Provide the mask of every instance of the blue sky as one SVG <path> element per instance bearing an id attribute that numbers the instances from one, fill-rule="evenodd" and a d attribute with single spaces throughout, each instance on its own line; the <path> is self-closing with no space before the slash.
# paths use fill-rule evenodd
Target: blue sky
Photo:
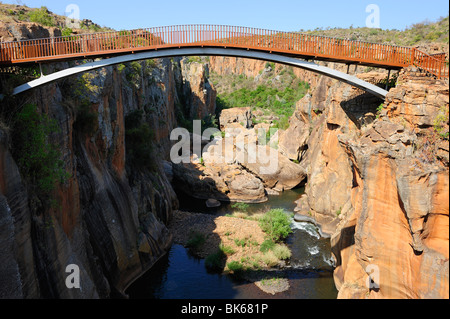
<path id="1" fill-rule="evenodd" d="M 70 4 L 75 4 L 79 7 L 81 19 L 90 19 L 102 26 L 107 26 L 117 30 L 181 24 L 217 24 L 234 25 L 285 31 L 309 30 L 322 27 L 366 27 L 366 20 L 370 14 L 366 12 L 366 7 L 371 4 L 376 4 L 380 10 L 380 27 L 384 29 L 397 29 L 402 30 L 411 25 L 425 20 L 436 21 L 439 17 L 449 15 L 449 5 L 448 0 L 339 0 L 233 0 L 222 1 L 206 0 L 201 1 L 193 0 L 161 0 L 157 1 L 133 0 L 122 1 L 114 0 L 107 1 L 99 0 L 7 0 L 2 3 L 24 4 L 30 7 L 46 6 L 55 13 L 67 16 L 66 7 Z"/>

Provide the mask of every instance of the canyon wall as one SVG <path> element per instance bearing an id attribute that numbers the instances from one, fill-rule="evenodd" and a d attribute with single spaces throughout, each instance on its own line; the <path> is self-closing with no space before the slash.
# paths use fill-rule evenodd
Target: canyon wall
<path id="1" fill-rule="evenodd" d="M 331 236 L 332 252 L 336 259 L 335 282 L 339 292 L 339 298 L 449 298 L 448 277 L 449 272 L 448 253 L 449 238 L 448 223 L 449 216 L 448 125 L 448 83 L 437 80 L 413 68 L 400 72 L 397 88 L 392 88 L 382 106 L 381 101 L 344 84 L 328 79 L 318 85 L 312 93 L 300 101 L 286 133 L 302 137 L 293 142 L 288 138 L 284 143 L 289 155 L 299 157 L 308 174 L 306 193 L 298 202 L 297 212 L 314 217 Z M 437 130 L 437 119 L 441 119 L 441 128 Z M 374 281 L 372 285 L 368 285 L 369 278 Z"/>
<path id="2" fill-rule="evenodd" d="M 2 101 L 2 114 L 11 114 L 10 120 L 25 104 L 34 103 L 38 114 L 43 114 L 56 123 L 58 130 L 49 136 L 49 140 L 58 146 L 68 178 L 50 194 L 50 203 L 34 192 L 32 184 L 22 169 L 14 143 L 14 121 L 5 121 L 0 127 L 0 247 L 0 298 L 98 298 L 121 297 L 128 286 L 167 252 L 172 242 L 172 236 L 166 227 L 173 210 L 178 208 L 178 200 L 164 171 L 162 161 L 167 158 L 171 147 L 170 132 L 175 127 L 180 112 L 187 115 L 207 114 L 215 109 L 215 90 L 208 82 L 203 72 L 198 72 L 203 66 L 182 68 L 180 59 L 159 59 L 109 67 L 53 83 L 11 100 Z M 140 166 L 129 160 L 130 150 L 126 140 L 134 136 L 125 123 L 130 122 L 143 123 L 149 132 L 150 141 L 140 141 L 151 148 L 151 162 Z M 20 30 L 19 38 L 38 37 L 52 35 L 51 30 L 27 25 L 7 26 L 7 30 Z M 81 289 L 66 288 L 67 266 L 73 264 L 79 266 Z M 52 72 L 84 61 L 48 65 L 44 68 L 45 72 Z M 182 79 L 190 79 L 188 87 Z"/>
<path id="3" fill-rule="evenodd" d="M 21 170 L 13 142 L 14 121 L 0 124 L 0 298 L 102 298 L 122 296 L 127 286 L 166 253 L 171 243 L 171 236 L 166 226 L 179 203 L 163 168 L 162 160 L 167 159 L 171 145 L 169 133 L 183 119 L 203 118 L 214 113 L 216 91 L 208 79 L 208 70 L 221 75 L 242 74 L 259 81 L 270 66 L 261 61 L 211 56 L 209 66 L 184 59 L 162 59 L 151 62 L 139 62 L 102 69 L 45 86 L 8 104 L 2 101 L 2 112 L 14 116 L 27 102 L 35 104 L 39 112 L 56 121 L 59 130 L 49 137 L 61 149 L 64 168 L 70 175 L 52 194 L 54 201 L 49 206 L 35 193 Z M 294 69 L 295 75 L 310 83 L 311 91 L 298 103 L 287 130 L 279 132 L 279 151 L 288 158 L 299 162 L 307 176 L 305 194 L 298 202 L 298 212 L 315 218 L 330 235 L 336 266 L 334 275 L 340 298 L 448 298 L 449 252 L 448 85 L 411 67 L 400 74 L 397 87 L 390 91 L 385 101 L 340 82 L 299 69 Z M 131 133 L 125 123 L 134 119 L 150 127 L 152 162 L 142 168 L 130 161 L 126 142 Z M 0 38 L 5 39 L 21 39 L 57 35 L 57 30 L 26 23 L 15 25 L 0 25 Z M 82 289 L 66 289 L 66 265 L 75 264 L 80 268 Z M 359 72 L 358 77 L 377 83 L 386 76 L 383 72 Z M 67 67 L 75 63 L 58 64 L 45 68 L 46 72 Z M 345 72 L 346 66 L 329 63 L 329 66 Z M 369 274 L 375 285 L 367 286 Z M 283 66 L 275 65 L 275 75 Z"/>
<path id="4" fill-rule="evenodd" d="M 279 149 L 286 157 L 299 162 L 308 175 L 304 194 L 298 201 L 296 211 L 307 216 L 312 216 L 331 237 L 332 250 L 336 261 L 334 276 L 340 298 L 449 298 L 449 266 L 448 259 L 449 232 L 448 109 L 449 99 L 448 82 L 438 80 L 413 67 L 401 71 L 398 75 L 397 86 L 391 90 L 384 101 L 346 84 L 299 69 L 294 69 L 295 75 L 310 83 L 312 89 L 298 104 L 286 131 L 279 131 Z M 211 71 L 222 76 L 241 73 L 257 82 L 266 81 L 265 74 L 275 67 L 270 78 L 275 80 L 283 65 L 269 65 L 263 61 L 221 57 L 210 57 Z M 385 70 L 367 70 L 351 66 L 349 71 L 362 79 L 376 84 L 384 81 L 387 75 Z M 328 62 L 329 67 L 346 72 L 347 66 Z"/>

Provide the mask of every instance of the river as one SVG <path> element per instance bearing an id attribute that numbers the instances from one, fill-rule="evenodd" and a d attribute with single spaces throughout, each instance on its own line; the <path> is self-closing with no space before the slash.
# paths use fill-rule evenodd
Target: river
<path id="1" fill-rule="evenodd" d="M 293 233 L 287 238 L 287 245 L 291 248 L 292 254 L 289 267 L 284 270 L 284 276 L 289 279 L 290 290 L 274 295 L 266 294 L 253 284 L 242 280 L 238 280 L 231 276 L 214 273 L 209 273 L 204 265 L 204 260 L 194 257 L 182 246 L 174 244 L 167 255 L 162 258 L 155 266 L 134 283 L 126 292 L 131 299 L 273 299 L 336 299 L 337 293 L 332 275 L 333 267 L 329 239 L 320 237 L 319 231 L 315 225 L 307 222 L 292 222 Z M 248 213 L 258 212 L 275 208 L 282 208 L 289 212 L 293 212 L 295 205 L 294 201 L 300 197 L 304 190 L 300 188 L 295 190 L 285 191 L 279 196 L 269 196 L 269 201 L 265 203 L 249 205 Z M 205 207 L 204 201 L 196 200 L 179 195 L 180 209 L 187 211 L 214 214 L 219 216 L 234 212 L 231 205 L 224 205 L 220 208 L 212 209 Z"/>

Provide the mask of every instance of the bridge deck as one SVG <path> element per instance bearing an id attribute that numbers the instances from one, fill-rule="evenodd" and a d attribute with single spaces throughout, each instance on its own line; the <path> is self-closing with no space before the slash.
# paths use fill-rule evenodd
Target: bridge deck
<path id="1" fill-rule="evenodd" d="M 291 57 L 371 66 L 392 69 L 398 69 L 411 65 L 415 65 L 424 69 L 440 78 L 449 76 L 449 69 L 446 61 L 440 57 L 432 56 L 413 48 L 371 43 L 295 33 L 291 33 L 243 27 L 212 25 L 185 25 L 123 31 L 79 35 L 0 43 L 0 65 L 16 65 L 43 62 L 52 62 L 88 58 L 102 58 L 153 50 L 195 47 L 208 47 L 235 48 L 273 53 Z"/>

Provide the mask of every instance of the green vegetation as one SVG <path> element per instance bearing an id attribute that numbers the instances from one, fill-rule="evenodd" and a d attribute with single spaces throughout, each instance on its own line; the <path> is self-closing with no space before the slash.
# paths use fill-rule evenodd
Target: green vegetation
<path id="1" fill-rule="evenodd" d="M 155 59 L 147 59 L 149 60 L 145 60 L 146 69 L 147 75 L 152 75 L 150 74 L 153 70 L 153 69 L 157 68 L 157 63 Z"/>
<path id="2" fill-rule="evenodd" d="M 126 66 L 125 64 L 121 63 L 122 64 L 118 64 L 117 67 L 118 72 L 121 73 L 125 70 Z"/>
<path id="3" fill-rule="evenodd" d="M 384 107 L 384 103 L 380 104 L 377 108 L 376 118 L 378 119 L 381 115 L 382 110 L 383 112 Z"/>
<path id="4" fill-rule="evenodd" d="M 266 69 L 271 68 L 272 70 L 275 69 L 275 63 L 273 62 L 267 62 L 265 66 Z"/>
<path id="5" fill-rule="evenodd" d="M 434 118 L 433 126 L 435 131 L 439 136 L 441 138 L 447 140 L 449 140 L 449 108 L 444 106 L 442 107 L 441 107 L 439 112 L 435 119 Z"/>
<path id="6" fill-rule="evenodd" d="M 282 244 L 277 244 L 274 240 L 270 239 L 266 239 L 261 245 L 260 247 L 260 251 L 264 253 L 272 252 L 278 260 L 285 260 L 290 258 L 291 257 L 291 253 L 290 249 L 286 246 Z"/>
<path id="7" fill-rule="evenodd" d="M 86 23 L 82 21 L 80 25 L 80 28 L 86 30 L 87 30 L 92 33 L 101 32 L 109 31 L 109 29 L 107 28 L 103 28 L 96 24 L 95 23 L 91 24 Z"/>
<path id="8" fill-rule="evenodd" d="M 31 8 L 25 5 L 7 4 L 2 4 L 0 1 L 0 21 L 7 23 L 13 23 L 18 21 L 33 22 L 46 26 L 54 27 L 55 26 L 59 26 L 62 30 L 66 29 L 62 27 L 66 24 L 67 17 L 65 16 L 55 14 L 50 11 L 44 5 L 39 8 Z M 87 20 L 80 22 L 80 28 L 87 30 L 90 32 L 101 32 L 112 31 L 112 29 L 100 26 Z M 71 23 L 75 22 L 73 19 Z M 65 31 L 68 32 L 69 28 Z M 69 34 L 63 34 L 64 35 L 71 35 Z"/>
<path id="9" fill-rule="evenodd" d="M 65 170 L 61 152 L 56 144 L 51 142 L 51 135 L 59 131 L 56 121 L 49 119 L 47 115 L 38 113 L 36 106 L 32 104 L 26 104 L 17 115 L 15 121 L 13 138 L 14 142 L 14 152 L 18 163 L 25 178 L 31 185 L 37 195 L 48 199 L 52 192 L 55 190 L 58 183 L 64 183 L 70 176 Z"/>
<path id="10" fill-rule="evenodd" d="M 125 133 L 126 149 L 127 161 L 132 165 L 136 165 L 137 167 L 146 168 L 152 170 L 155 168 L 155 162 L 153 152 L 153 147 L 154 133 L 150 126 L 143 118 L 143 111 L 139 110 L 135 110 L 125 117 Z"/>
<path id="11" fill-rule="evenodd" d="M 274 278 L 265 278 L 261 280 L 261 284 L 264 286 L 266 286 L 270 287 L 279 285 L 282 280 L 284 280 L 284 278 L 276 277 L 272 277 Z"/>
<path id="12" fill-rule="evenodd" d="M 433 125 L 422 130 L 417 134 L 418 138 L 414 145 L 415 155 L 422 163 L 434 163 L 437 161 L 445 161 L 440 152 L 439 149 L 445 142 L 448 146 L 449 136 L 449 107 L 444 105 L 440 109 L 433 121 Z"/>
<path id="13" fill-rule="evenodd" d="M 290 227 L 290 217 L 281 209 L 274 209 L 251 219 L 260 221 L 260 227 L 266 234 L 266 239 L 261 243 L 250 234 L 243 237 L 239 237 L 229 238 L 234 233 L 229 231 L 224 234 L 228 238 L 229 242 L 225 245 L 221 242 L 218 249 L 208 256 L 205 260 L 205 267 L 211 271 L 222 271 L 225 269 L 234 275 L 240 277 L 252 276 L 252 272 L 279 265 L 282 260 L 288 260 L 292 254 L 289 248 L 282 242 L 292 231 Z M 193 250 L 197 250 L 206 242 L 206 236 L 198 231 L 192 231 L 189 236 L 187 246 Z M 239 218 L 247 219 L 248 215 L 240 213 L 236 213 L 243 216 Z M 226 261 L 228 256 L 233 256 L 231 261 L 227 263 Z M 240 205 L 235 205 L 235 207 L 240 207 Z"/>
<path id="14" fill-rule="evenodd" d="M 223 270 L 224 262 L 226 255 L 221 249 L 218 249 L 217 252 L 206 257 L 205 262 L 205 267 L 210 270 L 213 271 L 217 271 L 221 272 Z"/>
<path id="15" fill-rule="evenodd" d="M 198 56 L 188 56 L 190 57 L 186 57 L 187 63 L 203 63 L 202 58 Z"/>
<path id="16" fill-rule="evenodd" d="M 71 93 L 75 96 L 83 100 L 88 100 L 90 95 L 100 93 L 101 89 L 95 82 L 97 75 L 98 74 L 94 71 L 90 72 L 87 72 L 78 77 Z"/>
<path id="17" fill-rule="evenodd" d="M 290 217 L 287 215 L 283 209 L 273 209 L 268 212 L 260 219 L 259 224 L 261 228 L 268 236 L 268 238 L 274 241 L 279 241 L 284 239 L 292 233 Z"/>
<path id="18" fill-rule="evenodd" d="M 235 238 L 234 241 L 237 247 L 243 247 L 241 248 L 248 246 L 246 247 L 250 247 L 252 246 L 256 247 L 259 245 L 258 242 L 250 238 L 245 238 L 241 239 Z"/>
<path id="19" fill-rule="evenodd" d="M 250 205 L 246 203 L 242 203 L 236 202 L 238 203 L 233 203 L 231 206 L 231 208 L 244 212 L 248 210 L 249 206 Z"/>
<path id="20" fill-rule="evenodd" d="M 71 28 L 65 27 L 61 30 L 62 37 L 63 36 L 68 36 L 72 35 L 73 31 Z"/>
<path id="21" fill-rule="evenodd" d="M 201 123 L 203 128 L 218 128 L 218 120 L 215 114 L 209 114 L 202 119 L 202 123 Z"/>
<path id="22" fill-rule="evenodd" d="M 132 83 L 137 87 L 141 78 L 142 70 L 142 66 L 140 62 L 134 61 L 129 63 L 130 68 L 126 74 L 126 78 L 128 82 Z"/>
<path id="23" fill-rule="evenodd" d="M 289 248 L 285 245 L 280 244 L 276 244 L 275 247 L 272 248 L 272 252 L 273 252 L 277 259 L 282 260 L 287 260 L 292 257 L 291 256 L 292 254 Z"/>
<path id="24" fill-rule="evenodd" d="M 260 249 L 260 251 L 264 253 L 265 253 L 271 250 L 275 247 L 276 243 L 271 239 L 267 239 L 261 244 Z"/>
<path id="25" fill-rule="evenodd" d="M 28 13 L 29 21 L 41 24 L 45 26 L 51 26 L 51 27 L 56 25 L 56 22 L 54 18 L 45 6 L 43 6 L 39 9 L 33 10 Z"/>
<path id="26" fill-rule="evenodd" d="M 229 256 L 229 255 L 233 255 L 235 252 L 235 251 L 232 247 L 226 246 L 221 243 L 219 247 L 222 252 L 226 255 Z"/>
<path id="27" fill-rule="evenodd" d="M 231 271 L 236 275 L 241 275 L 244 270 L 244 266 L 241 262 L 237 261 L 233 261 L 227 264 L 227 268 Z"/>
<path id="28" fill-rule="evenodd" d="M 309 84 L 301 81 L 294 86 L 287 86 L 283 89 L 272 87 L 268 85 L 259 85 L 256 89 L 252 90 L 245 87 L 230 93 L 219 96 L 216 101 L 218 108 L 223 109 L 235 107 L 250 107 L 258 109 L 268 110 L 279 118 L 275 122 L 275 127 L 281 129 L 286 129 L 289 124 L 289 119 L 292 115 L 295 109 L 295 103 L 301 99 L 305 95 L 309 88 Z"/>
<path id="29" fill-rule="evenodd" d="M 206 238 L 204 234 L 198 232 L 192 231 L 191 232 L 189 235 L 189 239 L 187 243 L 186 244 L 187 247 L 195 250 L 200 248 L 206 241 Z"/>
<path id="30" fill-rule="evenodd" d="M 222 272 L 224 268 L 226 259 L 226 257 L 234 254 L 235 252 L 233 248 L 228 246 L 223 245 L 223 243 L 221 243 L 218 250 L 214 253 L 208 256 L 205 260 L 205 266 L 208 270 L 213 271 L 217 271 Z"/>
<path id="31" fill-rule="evenodd" d="M 402 31 L 400 30 L 388 30 L 368 28 L 352 28 L 348 29 L 338 28 L 330 28 L 324 29 L 320 28 L 310 31 L 299 30 L 300 32 L 308 34 L 318 35 L 355 40 L 377 43 L 392 44 L 402 46 L 412 46 L 420 44 L 436 42 L 445 43 L 449 44 L 449 16 L 438 18 L 438 21 L 432 22 L 427 20 L 419 23 L 414 24 Z"/>

